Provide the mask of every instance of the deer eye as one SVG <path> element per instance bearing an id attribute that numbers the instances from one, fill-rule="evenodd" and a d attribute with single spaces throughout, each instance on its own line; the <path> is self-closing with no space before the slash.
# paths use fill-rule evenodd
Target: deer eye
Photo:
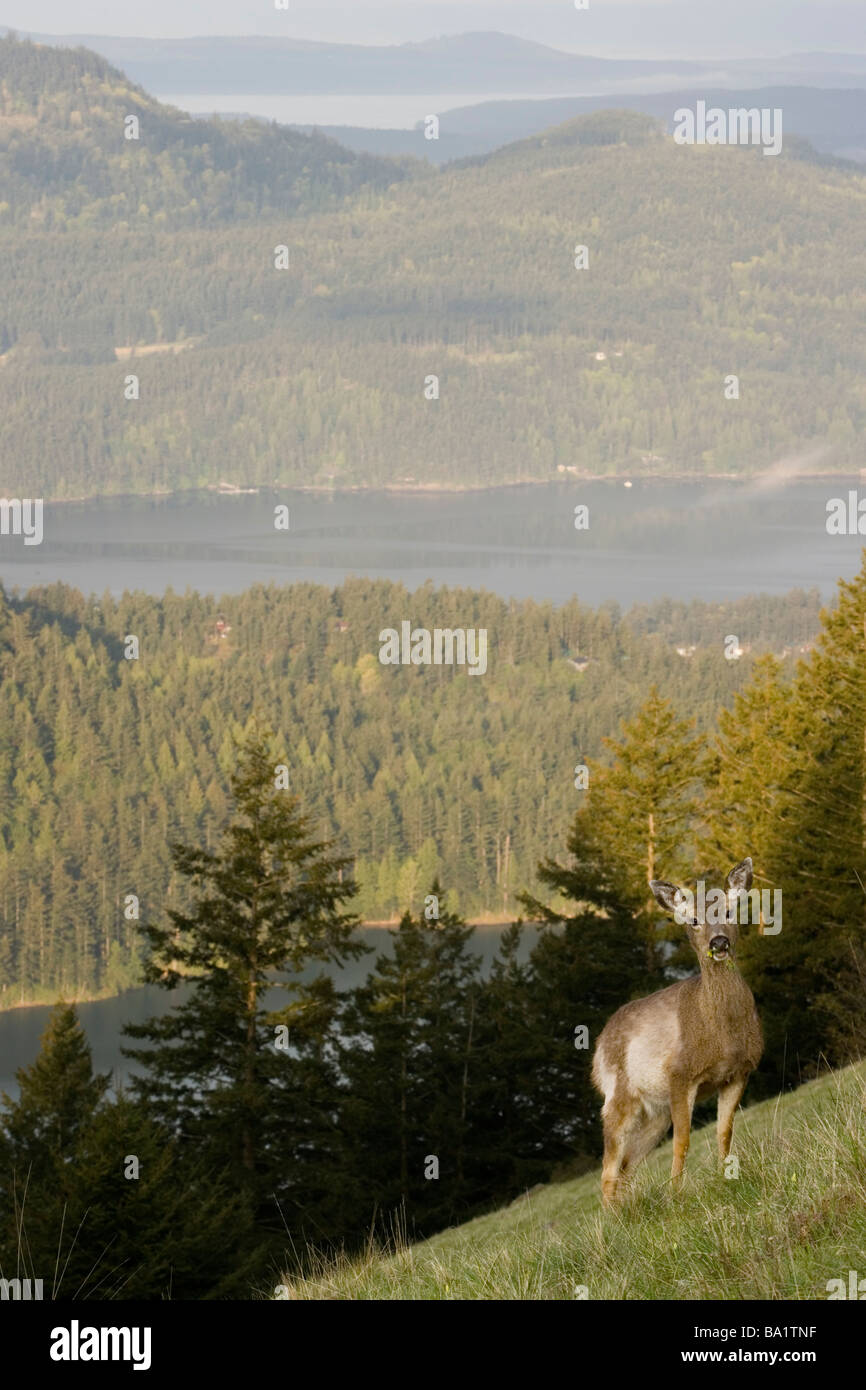
<path id="1" fill-rule="evenodd" d="M 692 919 L 688 924 L 690 927 L 695 928 L 701 925 L 697 919 Z"/>

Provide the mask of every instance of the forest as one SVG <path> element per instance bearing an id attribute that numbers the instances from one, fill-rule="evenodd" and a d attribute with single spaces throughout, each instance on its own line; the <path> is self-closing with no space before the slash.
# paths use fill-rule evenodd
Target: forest
<path id="1" fill-rule="evenodd" d="M 504 601 L 490 593 L 422 587 L 411 594 L 399 584 L 357 578 L 332 591 L 319 585 L 261 586 L 222 601 L 198 594 L 86 598 L 62 584 L 0 596 L 0 1004 L 115 991 L 140 980 L 140 937 L 124 911 L 128 893 L 139 897 L 142 916 L 177 901 L 184 885 L 172 868 L 170 846 L 178 838 L 213 846 L 225 822 L 238 739 L 256 718 L 274 730 L 275 751 L 321 832 L 350 856 L 359 891 L 354 906 L 365 921 L 393 920 L 420 901 L 433 877 L 440 876 L 454 909 L 466 917 L 508 920 L 517 910 L 516 898 L 585 795 L 575 786 L 577 766 L 605 754 L 602 741 L 637 711 L 652 685 L 705 734 L 744 684 L 760 652 L 775 652 L 786 675 L 819 628 L 817 592 L 748 599 L 721 605 L 661 602 L 622 614 L 617 607 Z M 418 626 L 486 628 L 489 670 L 475 680 L 457 667 L 382 666 L 378 633 L 410 616 Z M 726 659 L 724 641 L 733 632 L 747 651 L 739 661 Z M 138 637 L 139 659 L 125 659 L 127 635 Z"/>
<path id="2" fill-rule="evenodd" d="M 855 471 L 866 410 L 862 214 L 866 177 L 854 168 L 824 166 L 793 140 L 773 161 L 751 148 L 675 146 L 654 119 L 624 110 L 594 113 L 485 156 L 443 166 L 353 154 L 323 137 L 259 123 L 193 120 L 153 101 L 96 55 L 0 40 L 0 202 L 2 487 L 7 495 L 65 497 L 180 490 L 226 480 L 241 485 L 458 486 L 552 479 L 568 468 L 584 474 L 750 474 L 783 457 L 806 458 L 812 471 Z M 124 138 L 124 120 L 138 113 L 139 139 Z"/>
<path id="3" fill-rule="evenodd" d="M 561 811 L 539 861 L 515 890 L 516 921 L 504 934 L 492 970 L 482 977 L 446 855 L 403 899 L 392 951 L 373 957 L 363 984 L 342 992 L 324 973 L 301 982 L 304 967 L 362 957 L 351 856 L 323 836 L 305 795 L 282 782 L 286 738 L 254 715 L 221 756 L 228 783 L 215 824 L 171 844 L 171 872 L 188 890 L 153 895 L 136 927 L 148 983 L 170 990 L 184 980 L 192 993 L 168 1014 L 126 1028 L 126 1051 L 143 1069 L 118 1093 L 97 1073 L 73 1005 L 57 1004 L 35 1063 L 19 1069 L 20 1096 L 0 1105 L 0 1268 L 50 1280 L 51 1297 L 176 1299 L 279 1298 L 282 1280 L 353 1252 L 414 1240 L 502 1205 L 539 1183 L 585 1171 L 599 1153 L 598 1101 L 589 1084 L 590 1044 L 614 1008 L 695 968 L 682 931 L 661 917 L 646 880 L 655 870 L 674 882 L 715 881 L 748 849 L 759 881 L 784 895 L 783 931 L 770 935 L 753 926 L 741 936 L 737 960 L 756 996 L 765 1036 L 765 1055 L 750 1084 L 750 1098 L 771 1094 L 861 1056 L 866 1037 L 866 839 L 862 817 L 866 796 L 866 561 L 822 616 L 817 639 L 797 665 L 770 653 L 737 668 L 736 690 L 704 654 L 702 697 L 683 674 L 701 667 L 634 637 L 611 615 L 529 610 L 499 632 L 498 667 L 512 675 L 556 665 L 563 638 L 643 664 L 649 681 L 673 664 L 685 716 L 656 686 L 607 672 L 608 720 L 635 702 L 590 766 L 583 800 Z M 40 805 L 48 742 L 38 743 L 38 723 L 57 711 L 57 773 L 87 791 L 112 771 L 101 739 L 75 731 L 87 767 L 76 764 L 69 682 L 93 674 L 99 711 L 129 756 L 125 779 L 139 791 L 152 770 L 136 751 L 131 708 L 146 687 L 155 740 L 170 726 L 170 688 L 183 684 L 184 660 L 225 678 L 234 659 L 196 654 L 181 636 L 183 600 L 148 606 L 132 595 L 143 652 L 130 690 L 108 672 L 72 594 L 56 594 L 39 642 L 14 651 L 2 685 L 35 683 L 43 654 L 57 681 L 41 686 L 24 742 L 28 771 L 15 787 L 24 814 Z M 253 594 L 248 619 L 263 673 L 280 670 L 267 592 Z M 438 690 L 418 708 L 438 707 L 453 758 L 474 781 L 476 740 L 448 726 L 448 699 Z M 292 659 L 310 664 L 329 636 L 314 620 L 315 590 L 297 617 L 308 641 Z M 362 657 L 357 686 L 377 700 L 391 676 L 411 679 L 412 668 L 377 670 Z M 463 676 L 461 711 L 483 686 L 493 697 L 480 726 L 495 724 L 504 686 Z M 537 723 L 554 730 L 566 705 L 554 680 Z M 147 675 L 143 654 L 166 634 L 161 685 Z M 353 682 L 347 660 L 318 687 L 329 700 Z M 794 629 L 809 607 L 805 596 L 776 608 L 775 618 Z M 344 607 L 360 626 L 376 586 L 362 587 Z M 104 834 L 81 880 L 112 868 Z M 172 815 L 152 780 L 147 799 L 169 835 Z M 528 961 L 519 958 L 522 923 L 542 924 Z M 51 911 L 44 905 L 23 940 L 44 942 Z M 5 654 L 25 615 L 11 605 L 5 615 Z M 201 743 L 216 701 L 195 704 Z M 541 772 L 552 791 L 560 780 L 555 752 Z M 79 906 L 80 949 L 87 952 L 92 923 Z M 73 799 L 66 809 L 73 835 L 86 823 Z M 284 1007 L 265 1007 L 275 979 L 286 993 Z M 133 833 L 135 816 L 117 812 L 121 840 Z M 171 752 L 164 737 L 156 757 L 168 779 Z M 186 780 L 210 798 L 201 765 Z M 412 708 L 412 695 L 401 691 L 393 707 Z M 495 618 L 478 595 L 478 618 Z M 321 763 L 316 780 L 337 786 Z"/>

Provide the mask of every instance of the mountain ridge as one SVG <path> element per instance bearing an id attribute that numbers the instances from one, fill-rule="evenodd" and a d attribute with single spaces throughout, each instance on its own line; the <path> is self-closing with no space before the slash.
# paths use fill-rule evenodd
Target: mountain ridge
<path id="1" fill-rule="evenodd" d="M 271 125 L 194 120 L 135 93 L 123 78 L 70 50 L 42 50 L 5 40 L 4 120 L 0 120 L 0 245 L 5 292 L 0 313 L 0 410 L 5 488 L 24 497 L 193 490 L 223 480 L 244 487 L 490 486 L 577 476 L 749 475 L 793 454 L 813 453 L 825 473 L 858 469 L 864 416 L 862 170 L 818 159 L 792 136 L 777 159 L 756 148 L 679 146 L 646 114 L 617 110 L 592 113 L 485 157 L 446 165 L 359 157 L 326 139 Z M 97 75 L 38 97 L 33 70 L 48 61 Z M 146 102 L 139 141 L 124 141 L 122 116 L 131 101 Z M 133 356 L 142 390 L 133 407 L 123 396 L 123 371 Z"/>
<path id="2" fill-rule="evenodd" d="M 866 54 L 840 55 L 848 60 L 850 72 L 827 58 L 825 67 L 817 66 L 823 55 L 787 55 L 774 59 L 623 59 L 571 52 L 494 30 L 436 36 L 420 41 L 388 45 L 337 44 L 288 36 L 199 36 L 164 40 L 92 34 L 49 35 L 28 31 L 23 35 L 49 47 L 83 45 L 96 50 L 153 92 L 165 94 L 326 93 L 388 95 L 412 93 L 525 92 L 560 94 L 564 85 L 578 84 L 580 92 L 610 90 L 611 83 L 631 86 L 644 81 L 669 87 L 700 80 L 723 86 L 726 73 L 734 86 L 766 85 L 788 74 L 803 85 L 866 86 Z"/>
<path id="3" fill-rule="evenodd" d="M 83 48 L 51 48 L 8 37 L 0 39 L 0 175 L 4 209 L 15 221 L 50 212 L 67 222 L 83 216 L 121 221 L 160 194 L 160 210 L 200 221 L 287 212 L 328 204 L 368 186 L 382 190 L 408 175 L 409 163 L 351 151 L 324 136 L 270 124 L 199 120 L 156 99 L 101 56 Z M 133 115 L 145 126 L 131 139 L 125 136 L 126 121 Z M 167 157 L 171 163 L 171 181 L 160 163 Z"/>

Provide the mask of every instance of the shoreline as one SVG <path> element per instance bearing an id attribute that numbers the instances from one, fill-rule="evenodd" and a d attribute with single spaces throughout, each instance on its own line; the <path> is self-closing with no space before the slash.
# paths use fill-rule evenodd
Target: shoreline
<path id="1" fill-rule="evenodd" d="M 67 997 L 58 992 L 50 999 L 22 1000 L 12 1003 L 4 1004 L 0 1003 L 0 1016 L 29 1008 L 44 1008 L 53 1009 L 60 1002 L 76 1006 L 122 998 L 125 994 L 150 987 L 144 982 L 127 986 L 119 991 L 103 991 Z M 467 925 L 476 929 L 503 928 L 518 920 L 512 916 L 491 916 L 473 921 L 467 921 Z M 372 921 L 360 924 L 360 930 L 391 931 L 395 930 L 399 924 L 400 918 L 396 916 L 391 919 Z M 526 922 L 526 926 L 538 925 Z"/>
<path id="2" fill-rule="evenodd" d="M 418 483 L 348 484 L 337 487 L 321 484 L 297 484 L 239 485 L 227 489 L 213 483 L 190 489 L 159 489 L 143 492 L 95 493 L 72 497 L 45 497 L 45 505 L 60 506 L 90 502 L 135 501 L 191 497 L 200 492 L 208 492 L 221 497 L 234 497 L 264 494 L 305 493 L 328 496 L 390 493 L 409 496 L 457 496 L 519 488 L 539 488 L 553 485 L 606 482 L 618 486 L 668 482 L 672 484 L 710 482 L 753 484 L 776 480 L 776 475 L 771 468 L 752 473 L 684 472 L 671 473 L 647 472 L 608 474 L 570 472 L 553 478 L 511 480 L 497 483 L 459 484 Z M 778 480 L 780 484 L 817 481 L 861 483 L 866 470 L 856 471 L 798 472 Z"/>

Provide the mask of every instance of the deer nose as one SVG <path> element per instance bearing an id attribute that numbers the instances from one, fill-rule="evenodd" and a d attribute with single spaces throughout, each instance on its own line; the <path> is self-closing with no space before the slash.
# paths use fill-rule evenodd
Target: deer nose
<path id="1" fill-rule="evenodd" d="M 713 952 L 719 952 L 726 953 L 730 948 L 730 941 L 725 935 L 717 935 L 709 941 L 709 949 Z"/>

